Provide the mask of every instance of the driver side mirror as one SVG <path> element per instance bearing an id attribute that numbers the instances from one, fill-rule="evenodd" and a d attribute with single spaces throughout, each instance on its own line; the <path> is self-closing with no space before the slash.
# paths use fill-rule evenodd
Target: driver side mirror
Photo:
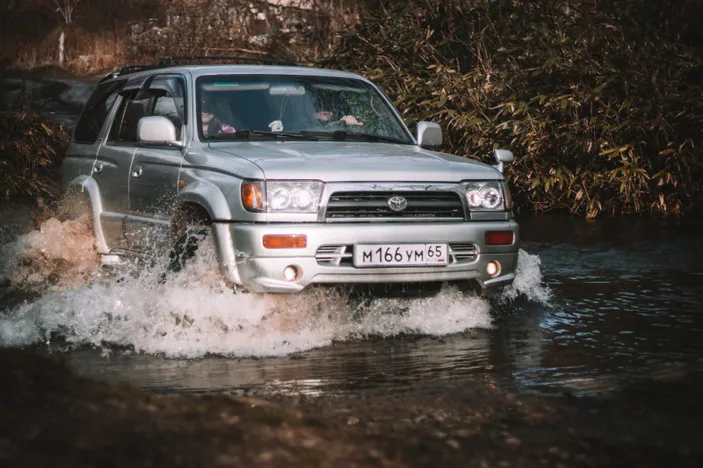
<path id="1" fill-rule="evenodd" d="M 137 131 L 137 138 L 140 143 L 155 145 L 181 146 L 180 142 L 177 138 L 177 134 L 175 126 L 168 118 L 161 116 L 142 117 L 138 122 Z"/>
<path id="2" fill-rule="evenodd" d="M 441 128 L 438 123 L 422 121 L 417 123 L 416 130 L 416 139 L 419 146 L 426 148 L 436 148 L 442 146 L 443 137 Z"/>

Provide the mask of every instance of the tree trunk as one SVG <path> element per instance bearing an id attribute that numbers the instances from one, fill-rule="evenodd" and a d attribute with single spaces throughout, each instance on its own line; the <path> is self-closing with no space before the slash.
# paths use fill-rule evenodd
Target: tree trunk
<path id="1" fill-rule="evenodd" d="M 63 66 L 65 61 L 65 32 L 62 31 L 59 38 L 59 49 L 58 58 L 59 66 Z"/>

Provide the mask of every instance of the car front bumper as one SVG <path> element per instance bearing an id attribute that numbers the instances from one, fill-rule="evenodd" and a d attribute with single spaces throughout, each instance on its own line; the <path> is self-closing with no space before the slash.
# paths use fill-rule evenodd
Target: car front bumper
<path id="1" fill-rule="evenodd" d="M 320 223 L 278 224 L 239 224 L 217 223 L 213 226 L 222 269 L 227 280 L 234 284 L 242 285 L 253 292 L 282 293 L 296 293 L 313 284 L 337 285 L 342 284 L 382 284 L 461 281 L 476 281 L 483 288 L 510 285 L 514 278 L 520 240 L 518 224 L 511 220 L 451 223 L 434 223 L 324 224 Z M 347 246 L 347 253 L 351 253 L 355 244 L 399 244 L 422 243 L 473 244 L 475 254 L 458 261 L 452 256 L 447 266 L 418 266 L 356 268 L 348 256 L 345 264 L 338 264 L 321 262 L 318 249 L 323 246 Z M 294 249 L 268 249 L 263 247 L 263 236 L 267 234 L 303 234 L 307 236 L 307 247 Z M 515 234 L 513 244 L 500 246 L 485 245 L 485 231 L 511 231 Z M 296 265 L 303 273 L 297 281 L 285 281 L 283 271 L 288 265 Z M 485 265 L 492 260 L 500 262 L 500 272 L 495 278 L 487 274 Z"/>

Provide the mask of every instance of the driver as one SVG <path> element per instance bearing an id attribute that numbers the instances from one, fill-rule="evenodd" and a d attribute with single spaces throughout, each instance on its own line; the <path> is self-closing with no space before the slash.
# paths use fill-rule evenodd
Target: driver
<path id="1" fill-rule="evenodd" d="M 349 126 L 363 126 L 364 124 L 363 122 L 359 122 L 353 115 L 345 115 L 337 121 L 345 124 Z M 330 111 L 319 111 L 314 114 L 315 118 L 322 122 L 328 122 L 334 118 L 334 113 Z"/>
<path id="2" fill-rule="evenodd" d="M 236 133 L 236 128 L 221 121 L 215 114 L 216 109 L 212 102 L 210 97 L 204 95 L 201 104 L 201 118 L 202 130 L 205 137 L 222 133 Z"/>
<path id="3" fill-rule="evenodd" d="M 336 101 L 339 96 L 333 96 L 329 93 L 320 92 L 315 97 L 316 105 L 317 109 L 321 109 L 314 113 L 314 118 L 325 124 L 337 122 L 346 124 L 348 126 L 362 126 L 365 124 L 359 121 L 356 117 L 345 112 L 341 105 L 337 105 Z M 343 113 L 344 115 L 338 119 L 334 118 L 336 113 Z"/>

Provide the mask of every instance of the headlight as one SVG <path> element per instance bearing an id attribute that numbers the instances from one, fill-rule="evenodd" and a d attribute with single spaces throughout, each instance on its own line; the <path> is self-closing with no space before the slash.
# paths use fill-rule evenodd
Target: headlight
<path id="1" fill-rule="evenodd" d="M 464 182 L 461 186 L 465 189 L 470 210 L 475 211 L 502 211 L 506 209 L 504 190 L 502 181 L 484 181 L 480 182 Z"/>
<path id="2" fill-rule="evenodd" d="M 317 213 L 324 184 L 319 182 L 275 181 L 266 181 L 265 186 L 266 198 L 257 205 L 258 197 L 250 195 L 263 187 L 264 182 L 247 182 L 242 185 L 242 200 L 246 209 L 250 211 L 266 211 L 272 213 Z"/>

